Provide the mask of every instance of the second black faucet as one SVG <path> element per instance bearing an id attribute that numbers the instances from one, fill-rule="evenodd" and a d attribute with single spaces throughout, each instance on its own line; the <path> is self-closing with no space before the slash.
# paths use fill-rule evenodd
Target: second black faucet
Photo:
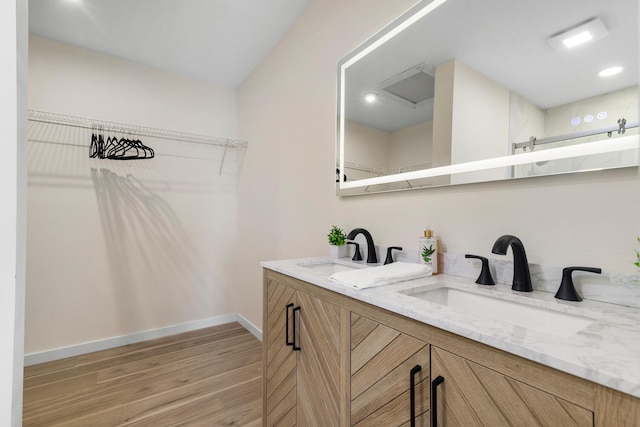
<path id="1" fill-rule="evenodd" d="M 347 236 L 347 240 L 354 240 L 357 235 L 360 234 L 364 235 L 367 243 L 367 263 L 376 263 L 378 262 L 376 253 L 375 246 L 373 239 L 370 233 L 366 229 L 360 228 L 356 228 L 350 232 Z"/>
<path id="2" fill-rule="evenodd" d="M 495 254 L 506 255 L 507 248 L 510 246 L 512 249 L 514 260 L 514 273 L 512 285 L 513 290 L 524 292 L 531 292 L 533 291 L 528 263 L 525 250 L 523 244 L 520 239 L 512 235 L 503 235 L 497 239 L 493 246 L 492 251 Z"/>

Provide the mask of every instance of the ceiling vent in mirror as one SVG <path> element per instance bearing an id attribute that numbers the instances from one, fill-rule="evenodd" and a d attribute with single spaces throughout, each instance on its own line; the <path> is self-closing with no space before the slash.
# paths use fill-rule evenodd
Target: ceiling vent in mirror
<path id="1" fill-rule="evenodd" d="M 590 41 L 594 41 L 602 38 L 608 35 L 608 31 L 604 25 L 600 18 L 595 18 L 569 29 L 556 34 L 549 39 L 548 42 L 553 49 L 557 51 L 562 51 L 576 47 Z"/>
<path id="2" fill-rule="evenodd" d="M 433 68 L 425 64 L 420 64 L 380 83 L 377 87 L 377 92 L 385 97 L 390 98 L 407 106 L 413 108 L 423 103 L 433 100 L 434 94 L 434 84 L 435 82 Z"/>

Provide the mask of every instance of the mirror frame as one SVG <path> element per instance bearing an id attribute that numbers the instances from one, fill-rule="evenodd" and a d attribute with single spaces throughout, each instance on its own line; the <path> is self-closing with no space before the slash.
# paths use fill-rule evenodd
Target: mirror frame
<path id="1" fill-rule="evenodd" d="M 349 181 L 345 173 L 345 140 L 345 76 L 347 68 L 415 22 L 427 15 L 448 0 L 421 0 L 356 48 L 337 63 L 337 118 L 338 122 L 336 152 L 337 157 L 336 168 L 336 191 L 338 196 L 345 196 L 417 189 L 435 188 L 445 186 L 466 184 L 471 182 L 452 183 L 404 188 L 369 191 L 370 186 L 466 173 L 554 160 L 564 159 L 588 155 L 608 153 L 635 149 L 640 152 L 640 138 L 636 135 L 610 140 L 604 140 L 517 154 L 414 171 Z M 508 180 L 590 171 L 594 169 L 588 169 L 533 176 L 513 177 Z M 633 166 L 622 166 L 613 168 L 638 168 L 637 164 Z M 500 179 L 488 179 L 480 182 L 492 182 Z M 353 191 L 364 187 L 362 192 Z"/>

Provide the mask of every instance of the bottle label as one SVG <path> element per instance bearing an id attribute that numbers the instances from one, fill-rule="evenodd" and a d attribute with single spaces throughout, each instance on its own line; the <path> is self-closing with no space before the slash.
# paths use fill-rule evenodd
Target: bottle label
<path id="1" fill-rule="evenodd" d="M 439 248 L 438 239 L 432 237 L 428 238 L 419 238 L 419 262 L 431 266 L 434 275 L 438 273 L 438 256 Z"/>

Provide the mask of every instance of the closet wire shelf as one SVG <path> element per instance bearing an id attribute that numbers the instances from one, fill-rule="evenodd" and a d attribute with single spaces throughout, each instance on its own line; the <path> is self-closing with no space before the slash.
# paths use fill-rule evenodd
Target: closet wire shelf
<path id="1" fill-rule="evenodd" d="M 76 116 L 33 110 L 28 110 L 28 168 L 30 185 L 81 185 L 79 180 L 91 182 L 93 169 L 106 169 L 122 176 L 134 175 L 137 180 L 158 189 L 180 188 L 200 191 L 204 188 L 232 188 L 237 177 L 238 166 L 242 161 L 247 145 L 245 141 L 160 129 Z M 152 159 L 129 162 L 117 162 L 90 156 L 93 134 L 141 141 L 146 145 L 153 148 L 155 155 Z M 217 169 L 215 176 L 212 171 Z"/>
<path id="2" fill-rule="evenodd" d="M 114 132 L 174 140 L 185 142 L 233 148 L 247 148 L 247 142 L 242 140 L 228 139 L 161 129 L 95 119 L 34 110 L 28 110 L 28 117 L 29 121 L 72 126 L 92 130 L 97 129 L 109 132 Z"/>

